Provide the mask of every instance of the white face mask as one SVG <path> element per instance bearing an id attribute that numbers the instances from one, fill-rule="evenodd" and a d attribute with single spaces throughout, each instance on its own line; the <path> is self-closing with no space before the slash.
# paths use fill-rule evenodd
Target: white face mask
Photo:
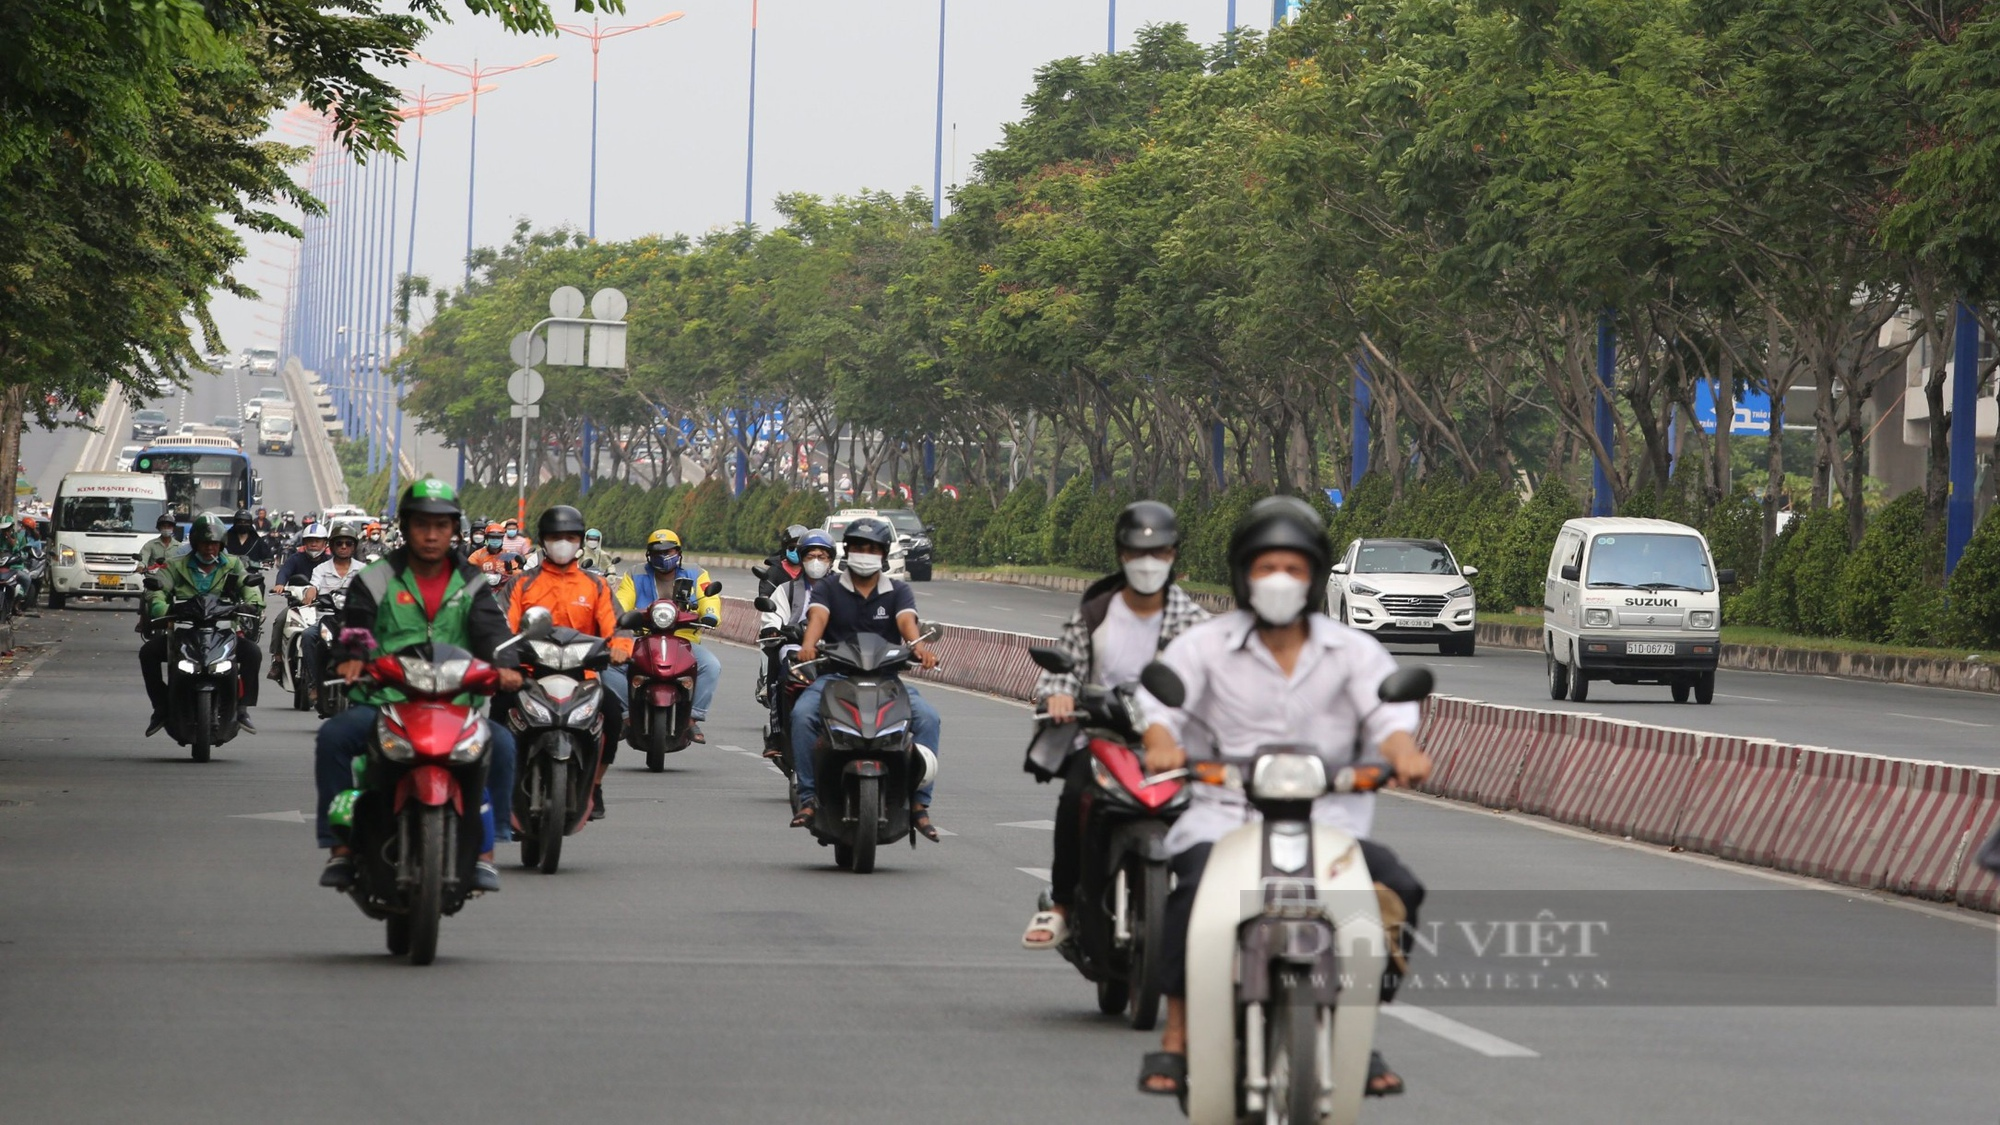
<path id="1" fill-rule="evenodd" d="M 848 554 L 847 565 L 849 572 L 861 577 L 871 576 L 881 571 L 884 561 L 883 556 L 856 552 Z"/>
<path id="2" fill-rule="evenodd" d="M 1249 600 L 1252 609 L 1260 620 L 1269 625 L 1284 626 L 1296 621 L 1307 605 L 1309 588 L 1307 583 L 1288 574 L 1276 573 L 1251 580 Z"/>
<path id="3" fill-rule="evenodd" d="M 578 544 L 565 538 L 544 542 L 543 549 L 545 556 L 556 565 L 568 565 L 576 558 L 579 551 Z"/>
<path id="4" fill-rule="evenodd" d="M 1171 562 L 1150 556 L 1140 556 L 1122 563 L 1123 572 L 1129 587 L 1139 594 L 1149 596 L 1157 592 L 1166 584 L 1173 566 Z"/>
<path id="5" fill-rule="evenodd" d="M 831 566 L 826 560 L 816 557 L 806 559 L 803 565 L 804 574 L 810 579 L 817 580 L 825 577 Z"/>

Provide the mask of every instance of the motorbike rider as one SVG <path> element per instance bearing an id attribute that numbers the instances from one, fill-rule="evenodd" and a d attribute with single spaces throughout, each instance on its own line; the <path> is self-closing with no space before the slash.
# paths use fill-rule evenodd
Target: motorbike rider
<path id="1" fill-rule="evenodd" d="M 503 547 L 525 560 L 534 551 L 534 545 L 521 529 L 520 521 L 508 518 L 503 525 Z"/>
<path id="2" fill-rule="evenodd" d="M 269 542 L 257 532 L 253 515 L 246 509 L 237 509 L 223 544 L 228 553 L 241 558 L 250 566 L 263 566 L 272 561 L 275 556 L 274 550 Z"/>
<path id="3" fill-rule="evenodd" d="M 524 611 L 534 605 L 549 608 L 554 624 L 608 639 L 612 664 L 597 673 L 603 689 L 604 746 L 593 781 L 593 820 L 605 818 L 602 783 L 621 737 L 629 683 L 623 666 L 629 659 L 634 645 L 630 636 L 617 636 L 618 610 L 611 588 L 602 576 L 577 564 L 585 526 L 580 511 L 569 505 L 557 505 L 543 511 L 536 522 L 542 557 L 539 564 L 523 572 L 511 590 L 507 608 L 509 625 L 518 630 Z"/>
<path id="4" fill-rule="evenodd" d="M 158 537 L 148 541 L 142 546 L 139 556 L 139 570 L 150 571 L 157 566 L 162 566 L 171 558 L 184 551 L 184 545 L 177 537 L 178 524 L 171 513 L 165 511 L 156 519 L 156 529 L 159 533 Z"/>
<path id="5" fill-rule="evenodd" d="M 481 546 L 468 556 L 468 562 L 489 574 L 496 574 L 504 577 L 521 569 L 521 556 L 506 546 L 502 524 L 491 522 L 485 528 Z"/>
<path id="6" fill-rule="evenodd" d="M 579 556 L 579 564 L 602 575 L 609 575 L 611 568 L 610 556 L 603 546 L 602 532 L 594 527 L 587 530 L 584 537 L 582 550 Z"/>
<path id="7" fill-rule="evenodd" d="M 836 550 L 832 539 L 822 530 L 807 530 L 802 533 L 795 551 L 799 559 L 799 573 L 788 581 L 771 587 L 767 595 L 774 608 L 760 615 L 760 641 L 776 637 L 786 628 L 797 627 L 802 635 L 812 584 L 830 574 Z M 774 694 L 776 698 L 760 697 L 759 702 L 773 706 L 784 698 L 780 687 L 788 659 L 797 652 L 797 644 L 766 646 L 767 664 L 763 690 Z M 766 748 L 765 757 L 776 759 L 780 753 L 774 748 Z"/>
<path id="8" fill-rule="evenodd" d="M 685 578 L 691 582 L 693 604 L 681 607 L 699 613 L 701 622 L 713 625 L 720 623 L 721 597 L 710 597 L 703 592 L 711 580 L 706 569 L 684 565 L 681 539 L 673 530 L 663 528 L 653 531 L 646 542 L 646 565 L 620 577 L 614 590 L 620 613 L 649 606 L 659 599 L 674 596 L 677 580 Z M 689 737 L 694 743 L 706 743 L 701 723 L 705 721 L 721 677 L 721 662 L 714 652 L 703 644 L 701 629 L 687 628 L 675 634 L 688 641 L 698 668 L 690 710 Z"/>
<path id="9" fill-rule="evenodd" d="M 765 576 L 760 582 L 757 596 L 770 596 L 772 591 L 778 586 L 797 579 L 801 572 L 802 541 L 809 529 L 794 523 L 781 531 L 779 552 L 764 559 Z"/>
<path id="10" fill-rule="evenodd" d="M 1246 760 L 1258 745 L 1280 743 L 1316 747 L 1332 770 L 1352 764 L 1358 743 L 1374 749 L 1393 771 L 1395 784 L 1418 784 L 1430 774 L 1431 762 L 1414 740 L 1420 710 L 1412 704 L 1379 704 L 1376 692 L 1397 664 L 1376 639 L 1334 621 L 1323 611 L 1332 546 L 1320 516 L 1304 501 L 1279 495 L 1254 503 L 1233 531 L 1227 556 L 1237 608 L 1187 630 L 1160 655 L 1187 687 L 1183 708 L 1171 711 L 1146 695 L 1145 769 L 1153 775 L 1185 766 L 1191 743 L 1198 757 Z M 1200 881 L 1213 844 L 1256 815 L 1238 793 L 1199 783 L 1165 841 L 1175 882 L 1168 899 L 1162 966 L 1168 1014 L 1160 1051 L 1146 1056 L 1138 1084 L 1143 1093 L 1180 1094 L 1186 1082 L 1186 962 L 1189 924 Z M 1406 917 L 1400 945 L 1407 956 L 1425 889 L 1389 848 L 1367 839 L 1373 812 L 1372 793 L 1322 795 L 1312 808 L 1313 821 L 1338 826 L 1356 837 L 1375 882 L 1399 899 Z M 1377 1096 L 1403 1092 L 1403 1084 L 1377 1053 L 1371 1058 L 1367 1094 Z M 1391 1000 L 1401 976 L 1385 971 L 1381 1002 Z"/>
<path id="11" fill-rule="evenodd" d="M 287 557 L 275 580 L 275 586 L 280 589 L 296 586 L 308 586 L 304 600 L 309 602 L 312 597 L 310 585 L 314 568 L 328 557 L 328 533 L 326 528 L 315 525 L 304 530 L 298 549 Z M 281 614 L 272 621 L 270 642 L 271 664 L 267 677 L 274 682 L 281 682 L 284 653 L 282 638 L 286 615 Z"/>
<path id="12" fill-rule="evenodd" d="M 306 603 L 316 602 L 320 595 L 346 589 L 365 564 L 357 558 L 358 540 L 351 524 L 341 523 L 335 526 L 328 541 L 330 552 L 312 570 L 308 579 L 310 584 L 304 594 Z M 307 631 L 302 644 L 302 677 L 309 686 L 309 696 L 317 704 L 324 655 L 318 629 Z"/>
<path id="13" fill-rule="evenodd" d="M 204 514 L 195 519 L 189 536 L 192 547 L 190 553 L 172 558 L 159 573 L 162 589 L 148 592 L 144 599 L 145 615 L 142 631 L 166 616 L 177 601 L 210 593 L 263 611 L 264 601 L 261 591 L 244 583 L 249 571 L 242 558 L 224 553 L 225 526 L 219 516 Z M 154 631 L 140 647 L 142 674 L 153 710 L 145 734 L 150 737 L 164 727 L 167 702 L 165 669 L 171 638 L 165 631 Z M 257 733 L 248 713 L 256 704 L 259 682 L 254 670 L 262 660 L 254 630 L 246 632 L 238 639 L 237 660 L 240 686 L 238 726 L 245 732 Z"/>
<path id="14" fill-rule="evenodd" d="M 930 645 L 920 640 L 915 597 L 908 584 L 896 582 L 882 573 L 895 533 L 887 520 L 866 516 L 849 523 L 842 531 L 847 563 L 845 573 L 823 577 L 811 587 L 805 633 L 797 655 L 800 662 L 816 661 L 821 643 L 845 643 L 868 631 L 894 643 L 908 644 L 923 669 L 935 668 L 939 659 Z M 839 675 L 823 672 L 798 698 L 792 712 L 792 739 L 799 806 L 791 826 L 804 828 L 812 822 L 815 797 L 814 748 L 821 734 L 820 703 L 826 684 Z M 941 717 L 907 680 L 903 685 L 910 706 L 912 731 L 917 743 L 940 753 Z M 928 783 L 913 797 L 911 827 L 935 843 L 941 838 L 928 815 L 934 787 Z"/>
<path id="15" fill-rule="evenodd" d="M 511 636 L 501 606 L 478 569 L 453 559 L 449 542 L 460 515 L 456 491 L 436 478 L 412 482 L 398 503 L 406 545 L 358 571 L 350 582 L 341 630 L 330 653 L 338 675 L 350 685 L 350 707 L 321 725 L 315 743 L 316 825 L 318 844 L 332 850 L 318 884 L 344 891 L 356 878 L 352 858 L 332 833 L 327 816 L 328 804 L 352 781 L 351 762 L 366 751 L 380 705 L 402 699 L 400 691 L 360 680 L 366 658 L 426 641 L 455 645 L 496 667 L 501 690 L 518 690 L 522 683 L 515 649 L 498 649 Z M 493 816 L 506 816 L 511 800 L 515 742 L 506 726 L 489 721 L 488 807 L 475 879 L 479 890 L 498 891 L 499 879 L 493 860 Z"/>
<path id="16" fill-rule="evenodd" d="M 1075 663 L 1069 673 L 1041 672 L 1034 695 L 1053 725 L 1073 720 L 1078 690 L 1085 684 L 1114 687 L 1137 682 L 1140 673 L 1173 639 L 1210 616 L 1173 580 L 1180 530 L 1174 509 L 1159 501 L 1143 500 L 1128 505 L 1118 514 L 1113 531 L 1121 571 L 1092 584 L 1083 594 L 1079 607 L 1064 627 L 1057 647 Z M 1054 850 L 1051 871 L 1051 909 L 1034 913 L 1021 944 L 1030 949 L 1054 948 L 1069 938 L 1068 917 L 1081 863 L 1081 800 L 1092 779 L 1092 760 L 1087 754 L 1071 753 L 1061 771 L 1063 786 L 1054 821 Z"/>
<path id="17" fill-rule="evenodd" d="M 269 534 L 274 528 L 274 524 L 266 508 L 258 507 L 255 513 L 254 525 L 259 534 Z"/>

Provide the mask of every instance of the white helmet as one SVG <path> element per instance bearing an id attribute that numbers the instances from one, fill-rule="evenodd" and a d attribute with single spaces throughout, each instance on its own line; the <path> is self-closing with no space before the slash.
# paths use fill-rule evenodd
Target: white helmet
<path id="1" fill-rule="evenodd" d="M 329 530 L 323 523 L 314 523 L 305 529 L 301 535 L 301 540 L 312 539 L 329 539 Z"/>

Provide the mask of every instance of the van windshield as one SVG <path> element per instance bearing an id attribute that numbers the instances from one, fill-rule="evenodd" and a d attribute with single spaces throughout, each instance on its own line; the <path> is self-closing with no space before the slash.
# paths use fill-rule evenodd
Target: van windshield
<path id="1" fill-rule="evenodd" d="M 1716 588 L 1702 541 L 1693 535 L 1641 534 L 1600 534 L 1593 538 L 1588 563 L 1587 586 L 1594 588 L 1673 589 L 1707 592 Z"/>
<path id="2" fill-rule="evenodd" d="M 278 433 L 286 433 L 291 431 L 293 427 L 292 419 L 281 417 L 272 417 L 263 420 L 262 425 L 268 431 Z"/>
<path id="3" fill-rule="evenodd" d="M 153 532 L 158 519 L 165 507 L 163 500 L 147 498 L 97 496 L 74 496 L 60 498 L 56 514 L 57 530 L 61 532 Z"/>

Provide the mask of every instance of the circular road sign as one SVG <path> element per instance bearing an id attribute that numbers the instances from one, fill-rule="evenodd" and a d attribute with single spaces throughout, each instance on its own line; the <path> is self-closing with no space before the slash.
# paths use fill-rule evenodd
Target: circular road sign
<path id="1" fill-rule="evenodd" d="M 515 335 L 510 343 L 510 358 L 519 367 L 530 367 L 541 363 L 546 357 L 546 343 L 543 338 L 527 330 Z"/>
<path id="2" fill-rule="evenodd" d="M 523 367 L 512 373 L 508 381 L 508 390 L 511 398 L 516 404 L 531 405 L 538 403 L 544 395 L 545 383 L 542 374 L 530 367 Z"/>
<path id="3" fill-rule="evenodd" d="M 603 288 L 593 294 L 590 304 L 593 317 L 605 321 L 620 321 L 624 319 L 628 306 L 626 296 L 617 288 Z"/>
<path id="4" fill-rule="evenodd" d="M 584 296 L 580 290 L 572 286 L 564 286 L 555 290 L 551 295 L 549 302 L 550 316 L 558 318 L 576 318 L 580 316 L 585 305 Z"/>

